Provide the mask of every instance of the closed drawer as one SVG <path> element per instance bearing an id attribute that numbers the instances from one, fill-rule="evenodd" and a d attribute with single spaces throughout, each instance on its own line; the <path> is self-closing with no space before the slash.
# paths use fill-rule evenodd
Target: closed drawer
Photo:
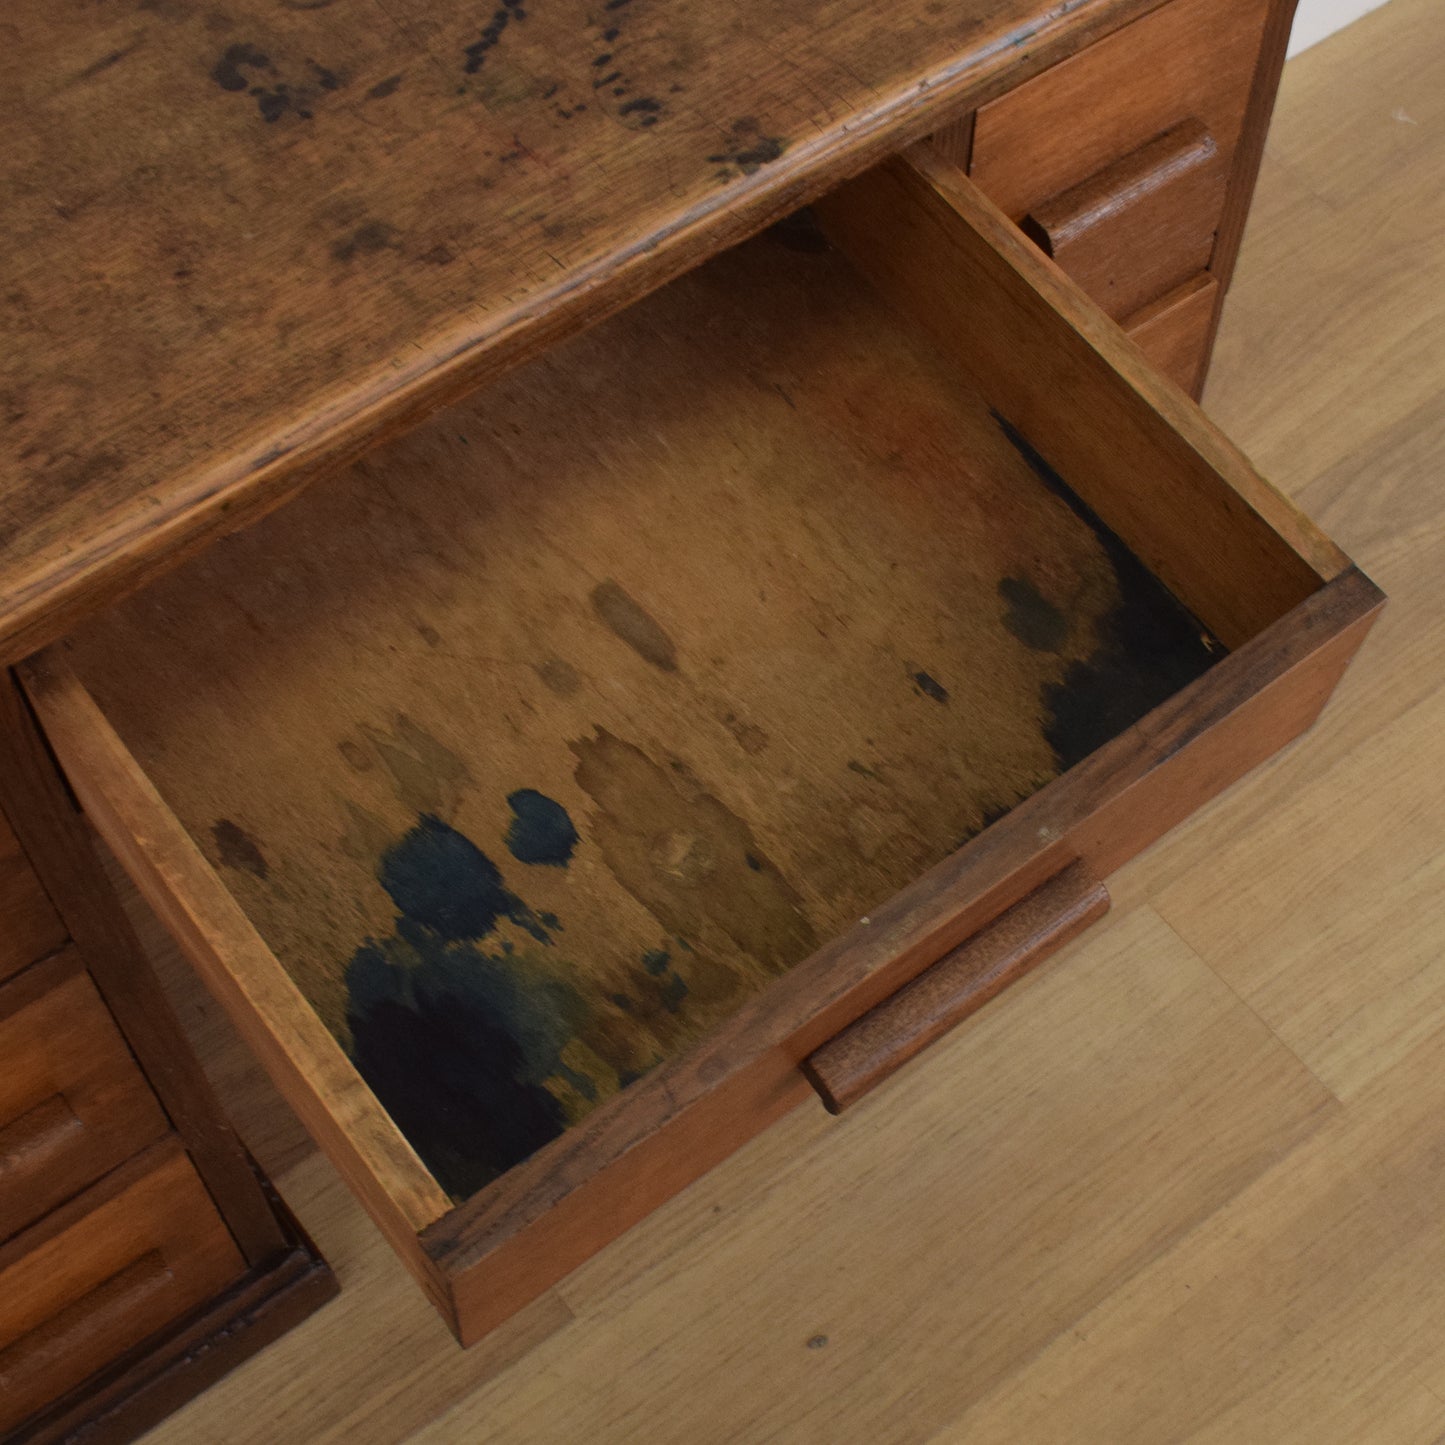
<path id="1" fill-rule="evenodd" d="M 1268 0 L 1174 0 L 978 111 L 971 146 L 970 174 L 979 187 L 1027 230 L 1112 316 L 1121 320 L 1208 266 L 1249 96 L 1268 9 Z"/>
<path id="2" fill-rule="evenodd" d="M 105 1180 L 0 1249 L 0 1431 L 8 1431 L 128 1349 L 221 1290 L 243 1273 L 245 1265 L 181 1145 L 168 1138 L 107 1176 Z"/>
<path id="3" fill-rule="evenodd" d="M 169 1123 L 74 950 L 69 950 L 18 975 L 0 990 L 0 1240 L 8 1238 L 165 1133 Z"/>
<path id="4" fill-rule="evenodd" d="M 0 815 L 0 982 L 35 961 L 60 948 L 68 939 L 65 929 L 4 818 Z"/>
<path id="5" fill-rule="evenodd" d="M 1309 724 L 1372 617 L 1380 596 L 969 182 L 922 150 L 852 182 L 806 217 L 746 244 L 409 434 L 101 619 L 23 670 L 37 713 L 90 816 L 464 1341 L 475 1339 L 817 1087 L 839 1108 L 1099 913 L 1098 879 Z"/>

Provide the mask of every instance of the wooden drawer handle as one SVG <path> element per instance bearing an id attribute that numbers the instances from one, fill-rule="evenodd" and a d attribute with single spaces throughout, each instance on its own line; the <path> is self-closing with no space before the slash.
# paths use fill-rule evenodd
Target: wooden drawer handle
<path id="1" fill-rule="evenodd" d="M 801 1067 L 831 1113 L 839 1113 L 863 1097 L 896 1070 L 1105 913 L 1110 905 L 1105 885 L 1092 877 L 1081 863 L 1073 863 L 812 1054 Z"/>
<path id="2" fill-rule="evenodd" d="M 90 1340 L 107 1336 L 154 1295 L 170 1286 L 173 1276 L 159 1251 L 147 1252 L 0 1351 L 0 1400 L 24 1389 L 74 1355 L 86 1352 Z"/>
<path id="3" fill-rule="evenodd" d="M 0 1129 L 0 1183 L 11 1175 L 40 1169 L 72 1143 L 86 1129 L 63 1095 L 56 1094 L 44 1100 L 13 1121 Z"/>
<path id="4" fill-rule="evenodd" d="M 1042 202 L 1023 218 L 1021 228 L 1117 320 L 1208 266 L 1224 199 L 1227 178 L 1214 138 L 1201 122 L 1190 118 L 1073 187 Z"/>

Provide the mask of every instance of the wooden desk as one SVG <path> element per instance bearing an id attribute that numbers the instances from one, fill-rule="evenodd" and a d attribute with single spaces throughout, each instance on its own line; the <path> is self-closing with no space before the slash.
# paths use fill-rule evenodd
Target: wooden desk
<path id="1" fill-rule="evenodd" d="M 3 186 L 15 236 L 4 290 L 15 338 L 0 361 L 10 418 L 0 493 L 0 661 L 13 665 L 365 452 L 928 134 L 936 141 L 914 168 L 972 219 L 987 285 L 1017 286 L 1023 302 L 1104 359 L 1092 393 L 1160 435 L 1142 450 L 1227 476 L 1228 499 L 1203 506 L 1205 546 L 1240 545 L 1239 596 L 1181 551 L 1154 561 L 1232 650 L 1294 606 L 1292 626 L 1198 702 L 1210 727 L 1257 696 L 1273 698 L 1250 743 L 1208 741 L 1202 781 L 1158 783 L 1204 734 L 1176 718 L 1140 735 L 1142 773 L 1098 762 L 1075 810 L 1087 825 L 1118 789 L 1152 798 L 1150 820 L 1103 844 L 1066 837 L 1061 845 L 1114 862 L 1312 718 L 1379 602 L 1334 548 L 1268 490 L 1086 303 L 972 198 L 966 171 L 1169 372 L 1196 391 L 1249 200 L 1292 8 L 1285 0 L 1085 0 L 1067 7 L 989 0 L 888 14 L 822 1 L 787 12 L 613 0 L 594 10 L 506 0 L 486 19 L 455 5 L 298 3 L 195 13 L 165 2 L 101 21 L 39 11 L 15 24 L 3 72 L 15 112 Z M 472 1338 L 579 1257 L 569 1243 L 536 1275 L 496 1292 L 464 1270 L 507 1221 L 505 1201 L 448 1235 L 451 1201 L 373 1098 L 346 1105 L 353 1067 L 314 1019 L 254 1036 L 314 1129 L 351 1162 L 352 1178 L 463 1338 Z M 204 956 L 265 945 L 210 913 L 160 861 L 169 814 L 138 824 L 149 784 L 136 772 L 119 806 L 87 754 L 80 697 L 43 666 L 25 669 L 34 702 L 82 801 L 170 924 Z M 48 850 L 46 826 L 81 831 L 64 806 L 23 697 L 7 692 L 5 808 L 37 877 L 54 898 L 108 897 L 94 864 Z M 1045 852 L 993 848 L 995 882 L 951 922 L 951 947 L 1043 879 Z M 592 603 L 655 669 L 676 671 L 666 633 L 620 589 Z M 823 210 L 889 282 L 889 251 L 863 207 Z M 234 823 L 213 838 L 227 863 L 264 880 L 269 866 L 250 834 Z M 1053 612 L 1021 593 L 1035 620 L 1014 622 L 1026 649 L 1055 652 Z M 727 1147 L 795 1096 L 745 1096 Z M 615 1185 L 652 1200 L 682 1186 L 707 1160 L 693 1159 L 650 1182 Z M 1010 447 L 1050 489 L 1058 478 L 1026 438 L 1004 426 Z M 641 1207 L 631 1201 L 583 1232 L 595 1248 Z M 837 1004 L 834 1028 L 882 997 L 872 982 Z M 919 668 L 918 695 L 946 703 L 946 689 Z M 593 1089 L 585 1069 L 565 1064 L 567 1088 Z M 890 980 L 929 961 L 902 949 Z M 225 1214 L 231 1189 L 201 1170 Z M 83 930 L 60 910 L 98 979 Z M 145 1067 L 184 1050 L 173 1034 Z M 626 1090 L 632 1074 L 613 1061 L 610 1087 Z M 143 961 L 128 951 L 124 976 L 146 976 Z M 556 1112 L 557 1083 L 535 1106 Z"/>

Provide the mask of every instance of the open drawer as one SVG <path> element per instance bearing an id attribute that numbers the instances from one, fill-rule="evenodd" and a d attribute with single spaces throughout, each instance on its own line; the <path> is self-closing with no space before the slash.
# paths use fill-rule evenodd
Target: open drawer
<path id="1" fill-rule="evenodd" d="M 961 175 L 924 148 L 893 161 L 441 415 L 102 617 L 21 670 L 34 705 L 87 812 L 465 1343 L 474 1340 L 817 1088 L 839 1108 L 1103 909 L 1102 877 L 1310 724 L 1367 628 L 1381 596 Z"/>

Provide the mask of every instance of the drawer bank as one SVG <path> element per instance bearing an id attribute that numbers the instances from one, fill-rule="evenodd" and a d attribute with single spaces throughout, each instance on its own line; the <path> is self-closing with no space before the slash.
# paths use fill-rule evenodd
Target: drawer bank
<path id="1" fill-rule="evenodd" d="M 1115 319 L 1064 272 L 1088 225 L 1087 196 L 1019 201 L 1037 224 L 1022 230 L 951 160 L 947 140 L 910 147 L 420 423 L 19 665 L 21 683 L 83 809 L 463 1342 L 473 1342 L 786 1111 L 811 1098 L 841 1110 L 1107 909 L 1107 874 L 1310 725 L 1375 616 L 1381 595 L 1335 546 L 1264 481 L 1116 322 L 1200 272 L 1198 237 L 1136 287 L 1111 246 Z M 1215 203 L 1202 124 L 1129 161 L 1128 176 L 1162 167 L 1198 209 Z"/>

